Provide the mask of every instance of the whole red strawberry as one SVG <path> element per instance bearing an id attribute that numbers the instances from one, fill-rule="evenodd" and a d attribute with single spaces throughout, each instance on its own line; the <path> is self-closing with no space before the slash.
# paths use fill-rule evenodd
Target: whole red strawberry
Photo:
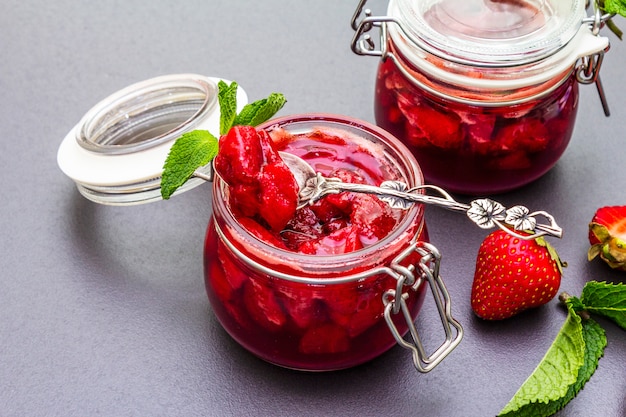
<path id="1" fill-rule="evenodd" d="M 598 256 L 608 264 L 612 268 L 617 270 L 626 271 L 626 206 L 608 206 L 598 209 L 589 225 L 589 239 L 591 246 L 588 252 L 588 259 L 591 260 Z"/>
<path id="2" fill-rule="evenodd" d="M 487 320 L 498 320 L 508 318 L 524 310 L 540 306 L 554 298 L 559 288 L 564 264 L 550 245 L 542 237 L 526 240 L 511 235 L 501 230 L 489 234 L 479 248 L 473 285 L 471 295 L 471 306 L 476 315 Z"/>

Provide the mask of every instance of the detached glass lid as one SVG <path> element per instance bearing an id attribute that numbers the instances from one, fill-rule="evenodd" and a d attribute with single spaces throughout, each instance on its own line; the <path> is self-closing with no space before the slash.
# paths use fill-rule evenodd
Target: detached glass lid
<path id="1" fill-rule="evenodd" d="M 116 205 L 137 204 L 161 199 L 160 184 L 163 165 L 173 143 L 183 133 L 197 129 L 207 130 L 215 134 L 219 133 L 220 114 L 218 102 L 218 82 L 222 79 L 194 74 L 172 74 L 153 78 L 133 84 L 109 96 L 93 107 L 67 135 L 59 147 L 57 161 L 62 171 L 75 182 L 79 190 L 86 198 L 99 203 Z M 237 91 L 237 101 L 239 108 L 247 103 L 246 93 L 240 86 Z M 203 179 L 193 178 L 179 190 L 184 191 L 204 183 Z M 198 171 L 209 171 L 210 167 L 203 167 Z"/>
<path id="2" fill-rule="evenodd" d="M 565 45 L 576 35 L 585 16 L 585 0 L 432 0 L 428 1 L 410 0 L 398 0 L 390 4 L 390 15 L 398 19 L 407 37 L 426 51 L 452 61 L 487 66 L 501 66 L 528 63 L 551 55 Z"/>

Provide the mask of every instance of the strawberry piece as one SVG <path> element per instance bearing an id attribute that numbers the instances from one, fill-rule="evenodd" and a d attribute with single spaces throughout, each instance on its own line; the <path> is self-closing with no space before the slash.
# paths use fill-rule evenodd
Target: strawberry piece
<path id="1" fill-rule="evenodd" d="M 298 200 L 298 186 L 294 177 L 284 162 L 280 161 L 265 166 L 259 175 L 258 182 L 260 187 L 258 212 L 261 218 L 265 220 L 273 231 L 279 231 L 283 229 L 292 218 L 296 211 Z"/>
<path id="2" fill-rule="evenodd" d="M 531 240 L 525 240 L 512 236 L 501 229 L 488 235 L 482 243 L 477 256 L 476 269 L 471 294 L 471 306 L 476 315 L 487 320 L 499 320 L 513 316 L 524 310 L 542 305 L 554 298 L 560 286 L 563 264 L 554 250 L 542 237 Z"/>
<path id="3" fill-rule="evenodd" d="M 323 234 L 322 226 L 317 216 L 310 207 L 306 207 L 297 211 L 294 217 L 288 224 L 286 229 L 281 232 L 281 236 L 287 247 L 292 250 L 297 251 L 298 247 L 306 242 L 318 239 Z"/>
<path id="4" fill-rule="evenodd" d="M 222 267 L 219 262 L 212 261 L 209 268 L 210 272 L 210 278 L 209 283 L 213 291 L 220 301 L 225 303 L 233 298 L 234 291 L 233 287 L 227 278 Z"/>
<path id="5" fill-rule="evenodd" d="M 236 184 L 229 187 L 229 203 L 232 211 L 238 214 L 238 217 L 254 217 L 258 212 L 258 208 L 259 204 L 258 199 L 258 185 L 254 184 Z"/>
<path id="6" fill-rule="evenodd" d="M 255 128 L 250 126 L 235 126 L 229 130 L 227 134 L 220 137 L 219 142 L 219 151 L 214 160 L 214 165 L 216 170 L 224 181 L 230 185 L 239 184 L 250 184 L 255 176 L 260 170 L 265 160 L 264 151 Z"/>
<path id="7" fill-rule="evenodd" d="M 460 148 L 463 144 L 463 132 L 461 128 L 461 119 L 457 114 L 450 112 L 444 113 L 431 107 L 424 105 L 416 106 L 412 104 L 407 106 L 407 103 L 399 97 L 398 106 L 413 129 L 418 132 L 410 132 L 408 136 L 418 138 L 425 137 L 433 146 L 444 149 L 453 149 Z"/>
<path id="8" fill-rule="evenodd" d="M 384 312 L 384 308 L 382 300 L 382 288 L 377 285 L 367 289 L 353 288 L 335 292 L 324 300 L 328 306 L 331 319 L 340 326 L 344 327 L 351 338 L 356 337 L 380 321 Z"/>
<path id="9" fill-rule="evenodd" d="M 354 194 L 352 208 L 350 217 L 352 222 L 359 230 L 359 236 L 363 245 L 369 245 L 383 238 L 388 235 L 396 224 L 396 218 L 394 217 L 392 209 L 388 205 L 372 195 L 362 194 Z"/>
<path id="10" fill-rule="evenodd" d="M 615 270 L 626 271 L 626 206 L 606 206 L 598 209 L 594 215 L 589 225 L 589 241 L 591 246 L 588 252 L 588 258 L 590 261 L 599 255 L 602 260 Z"/>
<path id="11" fill-rule="evenodd" d="M 217 252 L 217 256 L 223 270 L 225 279 L 233 291 L 240 289 L 248 279 L 248 275 L 242 271 L 242 267 L 235 264 L 240 261 L 232 259 L 232 255 L 222 244 L 218 244 Z"/>
<path id="12" fill-rule="evenodd" d="M 317 327 L 327 320 L 327 315 L 326 308 L 319 298 L 321 297 L 315 289 L 304 284 L 294 283 L 288 283 L 287 285 L 277 288 L 277 295 L 283 305 L 287 315 L 296 325 L 299 329 L 306 329 L 310 327 Z"/>
<path id="13" fill-rule="evenodd" d="M 233 211 L 247 217 L 258 217 L 274 231 L 282 230 L 295 213 L 298 199 L 298 186 L 292 174 L 275 149 L 272 140 L 266 131 L 258 131 L 250 126 L 235 126 L 225 135 L 220 138 L 220 149 L 214 161 L 215 169 L 220 176 L 231 188 L 231 197 L 229 201 Z"/>
<path id="14" fill-rule="evenodd" d="M 243 286 L 244 282 L 248 279 L 224 252 L 223 246 L 219 245 L 218 250 L 217 260 L 211 260 L 209 266 L 210 270 L 208 282 L 210 287 L 227 313 L 227 316 L 233 319 L 239 326 L 248 327 L 249 323 L 242 312 L 244 311 L 239 304 L 239 298 L 236 291 Z"/>
<path id="15" fill-rule="evenodd" d="M 341 193 L 337 195 L 329 195 L 314 203 L 310 208 L 322 223 L 327 223 L 332 221 L 336 218 L 343 216 L 344 212 L 338 206 L 338 202 L 345 209 L 345 205 L 343 202 L 347 193 Z"/>
<path id="16" fill-rule="evenodd" d="M 472 151 L 479 154 L 488 154 L 494 151 L 496 147 L 492 138 L 493 133 L 497 119 L 496 115 L 485 113 L 477 113 L 466 111 L 458 111 L 457 113 L 461 119 L 462 125 L 466 132 L 469 146 Z"/>
<path id="17" fill-rule="evenodd" d="M 270 231 L 265 228 L 253 219 L 245 217 L 242 217 L 238 219 L 239 222 L 247 231 L 258 239 L 268 244 L 281 249 L 288 250 L 285 244 L 278 235 L 274 234 Z"/>
<path id="18" fill-rule="evenodd" d="M 268 286 L 264 285 L 256 280 L 251 279 L 246 282 L 244 287 L 243 298 L 244 304 L 250 315 L 255 322 L 265 329 L 272 332 L 280 330 L 287 323 L 287 317 L 276 297 L 274 292 Z"/>
<path id="19" fill-rule="evenodd" d="M 308 241 L 299 246 L 298 250 L 303 253 L 321 255 L 335 255 L 347 253 L 362 249 L 361 236 L 360 228 L 355 225 L 351 225 L 337 230 L 314 241 Z"/>
<path id="20" fill-rule="evenodd" d="M 305 354 L 334 354 L 348 351 L 350 347 L 349 339 L 345 329 L 332 323 L 327 323 L 317 327 L 310 328 L 302 337 L 299 344 L 299 351 Z"/>
<path id="21" fill-rule="evenodd" d="M 501 155 L 492 157 L 486 165 L 487 168 L 494 170 L 504 171 L 509 170 L 524 170 L 532 167 L 532 162 L 527 152 L 523 150 L 516 150 L 516 151 L 505 153 Z"/>
<path id="22" fill-rule="evenodd" d="M 503 126 L 498 129 L 495 137 L 495 141 L 502 151 L 516 150 L 523 151 L 527 153 L 535 153 L 544 150 L 550 142 L 550 137 L 548 129 L 542 121 L 536 118 L 527 117 L 522 119 L 513 119 Z"/>

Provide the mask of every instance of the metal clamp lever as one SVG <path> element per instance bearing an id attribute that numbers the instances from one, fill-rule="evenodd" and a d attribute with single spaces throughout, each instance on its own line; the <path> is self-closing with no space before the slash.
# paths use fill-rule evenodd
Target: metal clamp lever
<path id="1" fill-rule="evenodd" d="M 441 256 L 438 250 L 431 244 L 421 241 L 416 241 L 393 262 L 391 268 L 398 271 L 400 277 L 396 289 L 390 289 L 383 294 L 383 302 L 385 306 L 384 315 L 386 322 L 398 344 L 404 348 L 411 351 L 415 368 L 420 372 L 425 373 L 429 372 L 447 356 L 460 342 L 463 336 L 463 329 L 459 322 L 452 317 L 450 296 L 439 274 L 439 268 Z M 401 289 L 407 287 L 414 291 L 418 290 L 425 281 L 429 283 L 445 333 L 445 340 L 431 355 L 427 354 L 412 318 L 406 302 L 410 295 Z M 401 312 L 408 327 L 408 333 L 413 341 L 407 341 L 398 330 L 392 316 Z M 400 266 L 400 262 L 413 252 L 417 252 L 422 256 L 419 264 L 408 267 Z M 416 280 L 414 273 L 419 275 Z"/>
<path id="2" fill-rule="evenodd" d="M 600 99 L 603 110 L 606 117 L 610 117 L 610 110 L 603 86 L 599 75 L 599 71 L 606 51 L 601 51 L 596 54 L 588 56 L 582 58 L 580 63 L 576 68 L 576 80 L 582 84 L 588 84 L 595 83 Z M 593 16 L 587 18 L 582 21 L 583 25 L 590 25 L 592 34 L 597 36 L 602 28 L 610 21 L 614 14 L 602 13 L 602 10 L 596 8 Z"/>

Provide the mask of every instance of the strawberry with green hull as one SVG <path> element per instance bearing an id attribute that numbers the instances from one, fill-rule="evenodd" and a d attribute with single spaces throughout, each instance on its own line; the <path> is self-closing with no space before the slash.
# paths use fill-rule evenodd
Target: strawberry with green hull
<path id="1" fill-rule="evenodd" d="M 589 239 L 591 246 L 588 252 L 588 258 L 590 261 L 598 256 L 612 268 L 616 270 L 626 271 L 626 206 L 609 206 L 598 209 L 589 225 Z"/>
<path id="2" fill-rule="evenodd" d="M 564 264 L 550 245 L 541 237 L 527 240 L 521 239 L 502 230 L 498 230 L 487 236 L 479 248 L 473 285 L 471 295 L 471 306 L 476 315 L 487 320 L 499 320 L 511 317 L 527 309 L 541 306 L 554 298 L 559 288 Z"/>

